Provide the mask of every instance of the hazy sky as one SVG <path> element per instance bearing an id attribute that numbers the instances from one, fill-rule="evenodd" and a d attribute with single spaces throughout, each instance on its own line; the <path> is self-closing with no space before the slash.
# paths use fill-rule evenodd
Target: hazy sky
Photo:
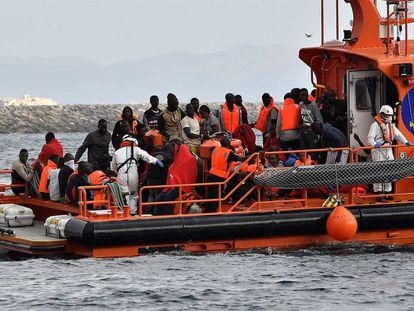
<path id="1" fill-rule="evenodd" d="M 194 53 L 213 52 L 244 44 L 261 46 L 282 44 L 297 48 L 320 44 L 320 35 L 319 0 L 156 0 L 35 0 L 0 0 L 0 56 L 30 57 L 35 56 L 49 57 L 78 56 L 101 63 L 112 63 L 125 60 L 133 60 L 176 51 Z M 350 12 L 349 6 L 340 1 L 341 6 L 346 7 L 342 11 L 342 24 L 349 28 Z M 334 0 L 326 0 L 326 13 L 334 14 Z M 330 30 L 334 29 L 334 21 L 326 20 Z M 326 38 L 333 38 L 335 33 L 327 31 Z M 313 33 L 312 38 L 306 38 L 304 33 Z"/>

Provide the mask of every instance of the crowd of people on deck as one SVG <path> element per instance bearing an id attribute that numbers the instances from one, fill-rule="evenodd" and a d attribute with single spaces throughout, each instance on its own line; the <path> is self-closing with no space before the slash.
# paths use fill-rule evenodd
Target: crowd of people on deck
<path id="1" fill-rule="evenodd" d="M 64 148 L 52 132 L 45 135 L 45 142 L 36 161 L 29 166 L 28 159 L 29 155 L 26 149 L 20 150 L 19 157 L 12 165 L 12 183 L 30 183 L 30 194 L 48 200 L 76 205 L 80 202 L 78 188 L 82 186 L 109 184 L 120 194 L 118 205 L 129 205 L 131 215 L 137 215 L 139 189 L 143 186 L 163 186 L 142 192 L 142 202 L 175 201 L 179 195 L 191 194 L 210 199 L 218 199 L 219 191 L 228 192 L 249 171 L 256 171 L 260 168 L 286 167 L 319 163 L 347 163 L 348 151 L 311 152 L 306 155 L 295 150 L 309 150 L 321 148 L 343 148 L 350 145 L 346 136 L 347 126 L 347 112 L 345 102 L 338 99 L 332 90 L 328 90 L 316 100 L 316 89 L 309 94 L 306 88 L 295 88 L 285 95 L 282 105 L 277 104 L 269 93 L 262 94 L 262 105 L 256 122 L 249 122 L 247 110 L 243 104 L 242 95 L 225 94 L 225 102 L 214 112 L 206 105 L 199 105 L 198 98 L 192 98 L 182 111 L 177 98 L 172 92 L 167 97 L 167 106 L 163 111 L 159 107 L 159 98 L 155 95 L 150 98 L 150 108 L 145 111 L 141 119 L 128 106 L 123 109 L 121 117 L 115 124 L 112 134 L 107 130 L 107 120 L 99 120 L 97 130 L 88 134 L 75 154 L 63 152 Z M 405 144 L 411 145 L 400 131 L 392 123 L 393 109 L 385 104 L 372 125 L 368 135 L 368 144 L 376 148 L 372 153 L 372 161 L 379 161 L 393 158 L 391 149 L 377 149 L 392 144 L 394 138 Z M 190 186 L 182 187 L 181 191 L 175 185 L 202 182 L 221 182 L 227 179 L 234 168 L 246 160 L 250 154 L 261 151 L 259 164 L 247 162 L 225 189 L 210 185 L 208 191 Z M 155 215 L 174 214 L 174 204 L 155 204 L 144 207 L 144 213 Z M 219 143 L 211 152 L 211 159 L 200 158 L 200 144 L 214 136 Z M 295 191 L 267 188 L 263 196 L 271 199 L 290 196 Z M 97 200 L 105 198 L 102 192 L 96 191 L 86 191 L 87 199 L 97 201 L 91 208 L 96 208 L 102 205 Z M 232 198 L 235 202 L 251 186 L 248 179 L 243 186 L 232 194 Z M 374 193 L 391 192 L 391 184 L 374 184 Z M 204 206 L 204 212 L 217 212 L 218 201 L 209 200 Z M 262 133 L 263 146 L 256 146 L 256 134 L 253 128 Z M 25 192 L 28 187 L 16 187 L 12 189 L 16 195 Z M 87 149 L 87 161 L 80 160 Z M 109 151 L 111 142 L 115 152 L 111 155 Z M 238 139 L 239 145 L 232 144 L 233 139 Z M 290 151 L 286 153 L 275 153 L 275 151 Z M 207 166 L 208 176 L 203 172 Z"/>

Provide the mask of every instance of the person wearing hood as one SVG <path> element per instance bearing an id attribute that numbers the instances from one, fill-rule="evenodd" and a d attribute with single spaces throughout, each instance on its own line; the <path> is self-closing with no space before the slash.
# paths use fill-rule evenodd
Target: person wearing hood
<path id="1" fill-rule="evenodd" d="M 131 134 L 129 135 L 134 136 L 138 133 L 137 132 L 139 122 L 138 122 L 137 117 L 133 112 L 132 108 L 128 106 L 125 106 L 122 112 L 121 119 L 115 124 L 112 135 L 112 143 L 115 150 L 119 149 L 120 145 L 122 141 L 122 137 L 127 134 Z"/>
<path id="2" fill-rule="evenodd" d="M 66 202 L 65 196 L 69 178 L 75 170 L 74 157 L 71 153 L 66 153 L 63 158 L 63 165 L 58 175 L 59 185 L 59 192 L 60 200 L 61 204 Z"/>
<path id="3" fill-rule="evenodd" d="M 375 148 L 371 152 L 373 162 L 379 161 L 392 160 L 394 159 L 393 148 L 381 148 L 383 147 L 392 146 L 394 141 L 398 141 L 409 146 L 412 145 L 392 122 L 393 115 L 394 113 L 392 107 L 388 105 L 383 105 L 380 109 L 379 114 L 375 117 L 375 121 L 371 125 L 367 139 L 368 145 L 369 145 Z M 386 183 L 377 183 L 373 184 L 373 189 L 374 193 L 379 194 L 383 193 L 388 194 L 392 191 L 392 184 L 388 182 Z M 376 201 L 382 201 L 383 197 L 378 197 Z M 391 199 L 391 197 L 385 197 L 385 199 Z"/>
<path id="4" fill-rule="evenodd" d="M 109 144 L 111 140 L 111 135 L 109 131 L 107 131 L 107 121 L 104 119 L 100 119 L 98 122 L 98 129 L 92 132 L 87 135 L 84 141 L 77 151 L 75 155 L 75 162 L 79 161 L 86 149 L 88 149 L 88 154 L 87 161 L 92 164 L 94 170 L 98 170 L 107 171 L 110 165 Z"/>
<path id="5" fill-rule="evenodd" d="M 163 167 L 164 165 L 162 162 L 145 151 L 138 147 L 138 141 L 134 138 L 128 135 L 125 135 L 122 140 L 122 147 L 115 151 L 112 162 L 112 170 L 117 172 L 118 180 L 128 188 L 127 202 L 130 207 L 130 211 L 131 215 L 137 215 L 138 186 L 139 186 L 138 160 L 140 160 Z"/>

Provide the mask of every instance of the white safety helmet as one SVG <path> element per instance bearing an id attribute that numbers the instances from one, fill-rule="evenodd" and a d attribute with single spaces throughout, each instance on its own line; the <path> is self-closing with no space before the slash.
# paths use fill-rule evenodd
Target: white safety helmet
<path id="1" fill-rule="evenodd" d="M 393 114 L 393 110 L 391 106 L 387 105 L 382 105 L 384 106 L 381 106 L 379 113 L 390 116 L 394 115 Z"/>
<path id="2" fill-rule="evenodd" d="M 128 135 L 124 135 L 122 138 L 123 143 L 124 142 L 128 142 L 132 143 L 136 145 L 138 145 L 138 143 L 137 139 L 134 138 Z"/>

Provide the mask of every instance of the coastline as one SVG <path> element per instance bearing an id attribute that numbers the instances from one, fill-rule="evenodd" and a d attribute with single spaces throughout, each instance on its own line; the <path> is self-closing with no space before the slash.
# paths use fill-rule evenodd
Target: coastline
<path id="1" fill-rule="evenodd" d="M 138 118 L 142 121 L 142 116 L 145 110 L 149 109 L 150 105 L 148 102 L 143 104 L 94 104 L 43 106 L 8 106 L 0 108 L 0 112 L 2 116 L 0 119 L 0 134 L 17 133 L 40 133 L 53 132 L 60 133 L 83 132 L 89 132 L 96 129 L 99 119 L 106 119 L 108 122 L 108 130 L 112 131 L 115 123 L 120 117 L 122 110 L 125 106 L 129 106 L 133 109 L 134 113 L 138 114 Z M 249 123 L 256 120 L 260 107 L 260 103 L 244 103 L 249 115 Z M 199 105 L 206 104 L 213 112 L 222 103 L 202 103 Z M 184 110 L 186 105 L 182 102 L 179 107 Z M 164 109 L 166 105 L 160 103 L 160 109 Z"/>

